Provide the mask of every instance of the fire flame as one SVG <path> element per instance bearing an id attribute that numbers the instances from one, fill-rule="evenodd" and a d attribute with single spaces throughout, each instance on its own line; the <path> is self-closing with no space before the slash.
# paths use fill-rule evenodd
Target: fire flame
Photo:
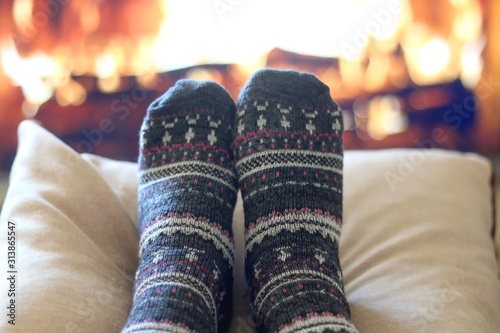
<path id="1" fill-rule="evenodd" d="M 82 104 L 88 91 L 72 78 L 79 75 L 91 75 L 98 78 L 98 88 L 104 92 L 115 92 L 120 86 L 120 76 L 131 75 L 139 77 L 181 67 L 210 62 L 239 63 L 241 73 L 250 73 L 263 65 L 262 56 L 275 46 L 299 53 L 339 58 L 340 95 L 354 96 L 364 92 L 380 91 L 388 85 L 404 88 L 410 80 L 419 85 L 435 84 L 461 78 L 465 85 L 472 88 L 478 82 L 483 67 L 481 53 L 484 43 L 481 8 L 477 0 L 444 0 L 439 2 L 449 7 L 449 22 L 437 26 L 425 21 L 425 15 L 415 9 L 416 0 L 317 0 L 311 1 L 311 8 L 315 9 L 314 15 L 304 12 L 302 1 L 207 1 L 159 0 L 145 1 L 123 0 L 118 6 L 111 1 L 98 0 L 78 1 L 57 0 L 47 9 L 47 2 L 32 0 L 12 0 L 10 15 L 11 24 L 9 33 L 3 35 L 0 28 L 1 76 L 3 72 L 13 84 L 22 88 L 27 104 L 25 116 L 33 116 L 38 106 L 54 96 L 61 106 Z M 403 129 L 406 123 L 399 118 L 398 102 L 391 96 L 372 103 L 368 108 L 375 121 L 367 128 L 377 138 Z M 389 129 L 376 123 L 393 124 Z"/>

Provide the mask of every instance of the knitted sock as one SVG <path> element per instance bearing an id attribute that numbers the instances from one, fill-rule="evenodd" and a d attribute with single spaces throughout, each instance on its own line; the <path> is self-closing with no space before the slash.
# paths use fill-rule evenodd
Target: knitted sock
<path id="1" fill-rule="evenodd" d="M 232 282 L 234 259 L 234 244 L 231 228 L 232 216 L 236 198 L 236 178 L 231 147 L 231 126 L 234 120 L 235 103 L 226 91 L 214 82 L 197 82 L 190 80 L 182 80 L 149 106 L 141 131 L 138 203 L 139 209 L 140 261 L 135 280 L 133 306 L 128 320 L 122 332 L 225 332 L 231 320 Z"/>
<path id="2" fill-rule="evenodd" d="M 341 111 L 331 98 L 328 87 L 311 74 L 267 69 L 256 72 L 241 92 L 239 99 L 233 147 L 244 205 L 245 217 L 246 275 L 254 318 L 259 332 L 358 332 L 350 322 L 350 310 L 344 294 L 341 268 L 338 255 L 338 244 L 342 220 L 342 174 L 343 170 L 342 121 Z"/>

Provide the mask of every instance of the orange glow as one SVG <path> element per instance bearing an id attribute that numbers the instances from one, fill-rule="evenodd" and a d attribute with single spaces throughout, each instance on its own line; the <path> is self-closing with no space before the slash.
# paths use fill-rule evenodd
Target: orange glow
<path id="1" fill-rule="evenodd" d="M 82 8 L 79 19 L 82 29 L 85 33 L 91 33 L 97 30 L 99 26 L 101 18 L 97 4 L 90 2 L 86 2 L 82 4 Z"/>
<path id="2" fill-rule="evenodd" d="M 369 114 L 367 128 L 368 133 L 370 137 L 377 140 L 381 140 L 385 138 L 389 135 L 403 132 L 407 129 L 408 123 L 407 116 L 402 112 L 401 103 L 397 97 L 392 95 L 385 95 L 387 96 L 377 97 L 370 101 L 369 108 Z"/>
<path id="3" fill-rule="evenodd" d="M 13 6 L 13 18 L 15 23 L 17 27 L 22 33 L 27 34 L 29 29 L 33 29 L 33 25 L 31 21 L 33 10 L 34 5 L 33 0 L 15 0 Z"/>
<path id="4" fill-rule="evenodd" d="M 467 87 L 473 87 L 479 80 L 483 66 L 481 55 L 483 47 L 481 9 L 478 0 L 449 0 L 447 4 L 450 8 L 448 27 L 443 23 L 423 22 L 414 10 L 414 0 L 311 0 L 317 10 L 315 15 L 304 15 L 304 2 L 296 0 L 254 0 L 238 6 L 228 7 L 222 12 L 213 6 L 213 2 L 204 0 L 157 0 L 145 1 L 123 0 L 119 6 L 111 1 L 92 0 L 68 2 L 57 7 L 57 20 L 50 21 L 51 15 L 38 0 L 12 0 L 12 27 L 14 33 L 0 38 L 0 48 L 3 70 L 13 84 L 21 87 L 28 102 L 38 106 L 54 96 L 60 105 L 79 104 L 85 99 L 86 91 L 72 80 L 72 76 L 91 75 L 98 78 L 98 89 L 107 93 L 116 91 L 120 85 L 120 77 L 132 75 L 138 77 L 138 82 L 145 87 L 153 86 L 155 73 L 206 63 L 236 63 L 239 72 L 248 75 L 265 64 L 265 54 L 275 46 L 293 52 L 339 59 L 339 72 L 329 76 L 341 82 L 341 96 L 357 96 L 391 87 L 401 88 L 407 85 L 409 79 L 420 86 L 451 81 L 460 77 Z M 222 80 L 219 73 L 203 71 L 189 72 L 191 78 Z M 287 15 L 278 15 L 283 9 L 287 7 Z M 20 44 L 16 36 L 26 41 Z M 335 19 L 331 19 L 331 13 L 335 13 Z M 299 17 L 301 25 L 295 24 Z"/>
<path id="5" fill-rule="evenodd" d="M 76 81 L 71 80 L 63 86 L 60 86 L 56 91 L 56 99 L 59 105 L 63 106 L 72 105 L 80 105 L 85 101 L 86 93 L 85 89 Z"/>

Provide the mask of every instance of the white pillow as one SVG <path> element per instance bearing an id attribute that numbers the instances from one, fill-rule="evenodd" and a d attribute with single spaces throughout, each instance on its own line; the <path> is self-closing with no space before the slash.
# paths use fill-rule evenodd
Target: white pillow
<path id="1" fill-rule="evenodd" d="M 368 152 L 350 152 L 346 154 L 344 188 L 345 201 L 344 212 L 345 217 L 340 247 L 347 294 L 355 324 L 363 332 L 500 332 L 500 284 L 498 280 L 492 233 L 491 167 L 487 160 L 476 155 L 434 150 L 389 150 Z"/>
<path id="2" fill-rule="evenodd" d="M 126 319 L 131 302 L 131 294 L 137 262 L 138 241 L 134 198 L 135 176 L 136 165 L 132 163 L 105 161 L 93 164 L 94 158 L 79 155 L 52 135 L 31 121 L 24 121 L 18 129 L 19 143 L 18 152 L 10 174 L 10 184 L 1 215 L 1 253 L 5 253 L 8 220 L 16 224 L 16 275 L 15 298 L 8 297 L 6 274 L 7 269 L 5 256 L 0 261 L 1 283 L 0 306 L 3 310 L 0 322 L 0 332 L 118 332 Z M 15 299 L 16 310 L 15 326 L 9 324 L 4 313 L 11 299 Z"/>
<path id="3" fill-rule="evenodd" d="M 496 180 L 494 185 L 495 187 L 494 193 L 495 211 L 496 222 L 495 235 L 495 239 L 496 251 L 498 267 L 498 276 L 500 280 L 500 177 L 500 159 L 496 161 L 497 170 L 496 168 L 495 173 L 495 178 Z"/>
<path id="4" fill-rule="evenodd" d="M 372 152 L 345 152 L 344 225 L 340 247 L 347 294 L 355 323 L 361 332 L 500 332 L 500 290 L 491 234 L 492 220 L 491 189 L 489 185 L 491 170 L 486 160 L 478 156 L 439 151 L 420 153 L 414 150 L 392 150 Z M 19 128 L 19 149 L 11 174 L 11 183 L 1 216 L 2 234 L 6 234 L 7 221 L 15 221 L 17 230 L 16 326 L 9 325 L 6 320 L 0 321 L 0 332 L 119 332 L 127 317 L 131 304 L 133 281 L 137 260 L 136 164 L 111 160 L 91 155 L 78 155 L 51 134 L 31 121 L 24 121 Z M 235 211 L 233 224 L 236 243 L 236 276 L 234 303 L 235 312 L 231 332 L 254 332 L 243 280 L 243 212 L 240 198 Z M 4 288 L 0 295 L 0 306 L 7 305 L 9 300 Z M 6 273 L 6 260 L 1 260 L 0 270 Z M 0 237 L 2 249 L 6 247 L 6 236 Z"/>

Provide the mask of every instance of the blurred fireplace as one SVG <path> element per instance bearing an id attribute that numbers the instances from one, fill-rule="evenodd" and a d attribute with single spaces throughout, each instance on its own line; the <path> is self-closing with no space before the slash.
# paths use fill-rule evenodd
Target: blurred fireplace
<path id="1" fill-rule="evenodd" d="M 411 27 L 398 27 L 393 36 L 380 40 L 358 31 L 357 39 L 368 39 L 360 54 L 349 57 L 349 45 L 344 47 L 344 55 L 332 57 L 308 55 L 275 48 L 265 54 L 260 62 L 250 65 L 234 63 L 198 65 L 158 73 L 146 65 L 151 59 L 139 57 L 153 47 L 154 35 L 160 34 L 162 20 L 170 18 L 163 1 L 82 1 L 77 9 L 65 10 L 67 1 L 43 1 L 17 0 L 0 4 L 2 16 L 13 14 L 9 27 L 5 18 L 1 16 L 0 36 L 4 36 L 2 46 L 2 66 L 0 70 L 0 129 L 2 133 L 0 144 L 1 168 L 8 168 L 15 153 L 15 129 L 20 120 L 33 117 L 79 152 L 88 152 L 119 159 L 135 160 L 137 155 L 138 131 L 147 106 L 180 78 L 211 79 L 223 84 L 235 98 L 251 73 L 259 67 L 291 68 L 314 73 L 331 87 L 332 96 L 341 106 L 344 112 L 346 149 L 375 149 L 396 147 L 453 149 L 491 154 L 500 153 L 500 116 L 496 109 L 500 104 L 500 84 L 499 65 L 491 59 L 499 59 L 499 46 L 492 42 L 500 30 L 494 16 L 500 10 L 498 2 L 473 0 L 415 0 L 408 2 L 401 15 L 411 15 L 402 22 Z M 50 57 L 75 57 L 69 49 L 80 47 L 83 58 L 75 59 L 71 68 L 59 68 L 60 82 L 53 76 L 39 82 L 28 82 L 21 75 L 32 66 L 50 66 Z M 50 13 L 57 8 L 57 15 L 45 17 L 50 23 L 47 29 L 39 29 L 36 36 L 22 36 L 16 17 L 31 14 L 34 21 L 36 13 Z M 102 23 L 97 17 L 114 15 L 116 23 Z M 137 12 L 151 20 L 135 20 Z M 84 23 L 78 28 L 71 23 L 76 19 Z M 131 39 L 114 38 L 118 32 Z M 86 18 L 74 16 L 77 11 Z M 49 2 L 53 7 L 45 9 Z"/>

